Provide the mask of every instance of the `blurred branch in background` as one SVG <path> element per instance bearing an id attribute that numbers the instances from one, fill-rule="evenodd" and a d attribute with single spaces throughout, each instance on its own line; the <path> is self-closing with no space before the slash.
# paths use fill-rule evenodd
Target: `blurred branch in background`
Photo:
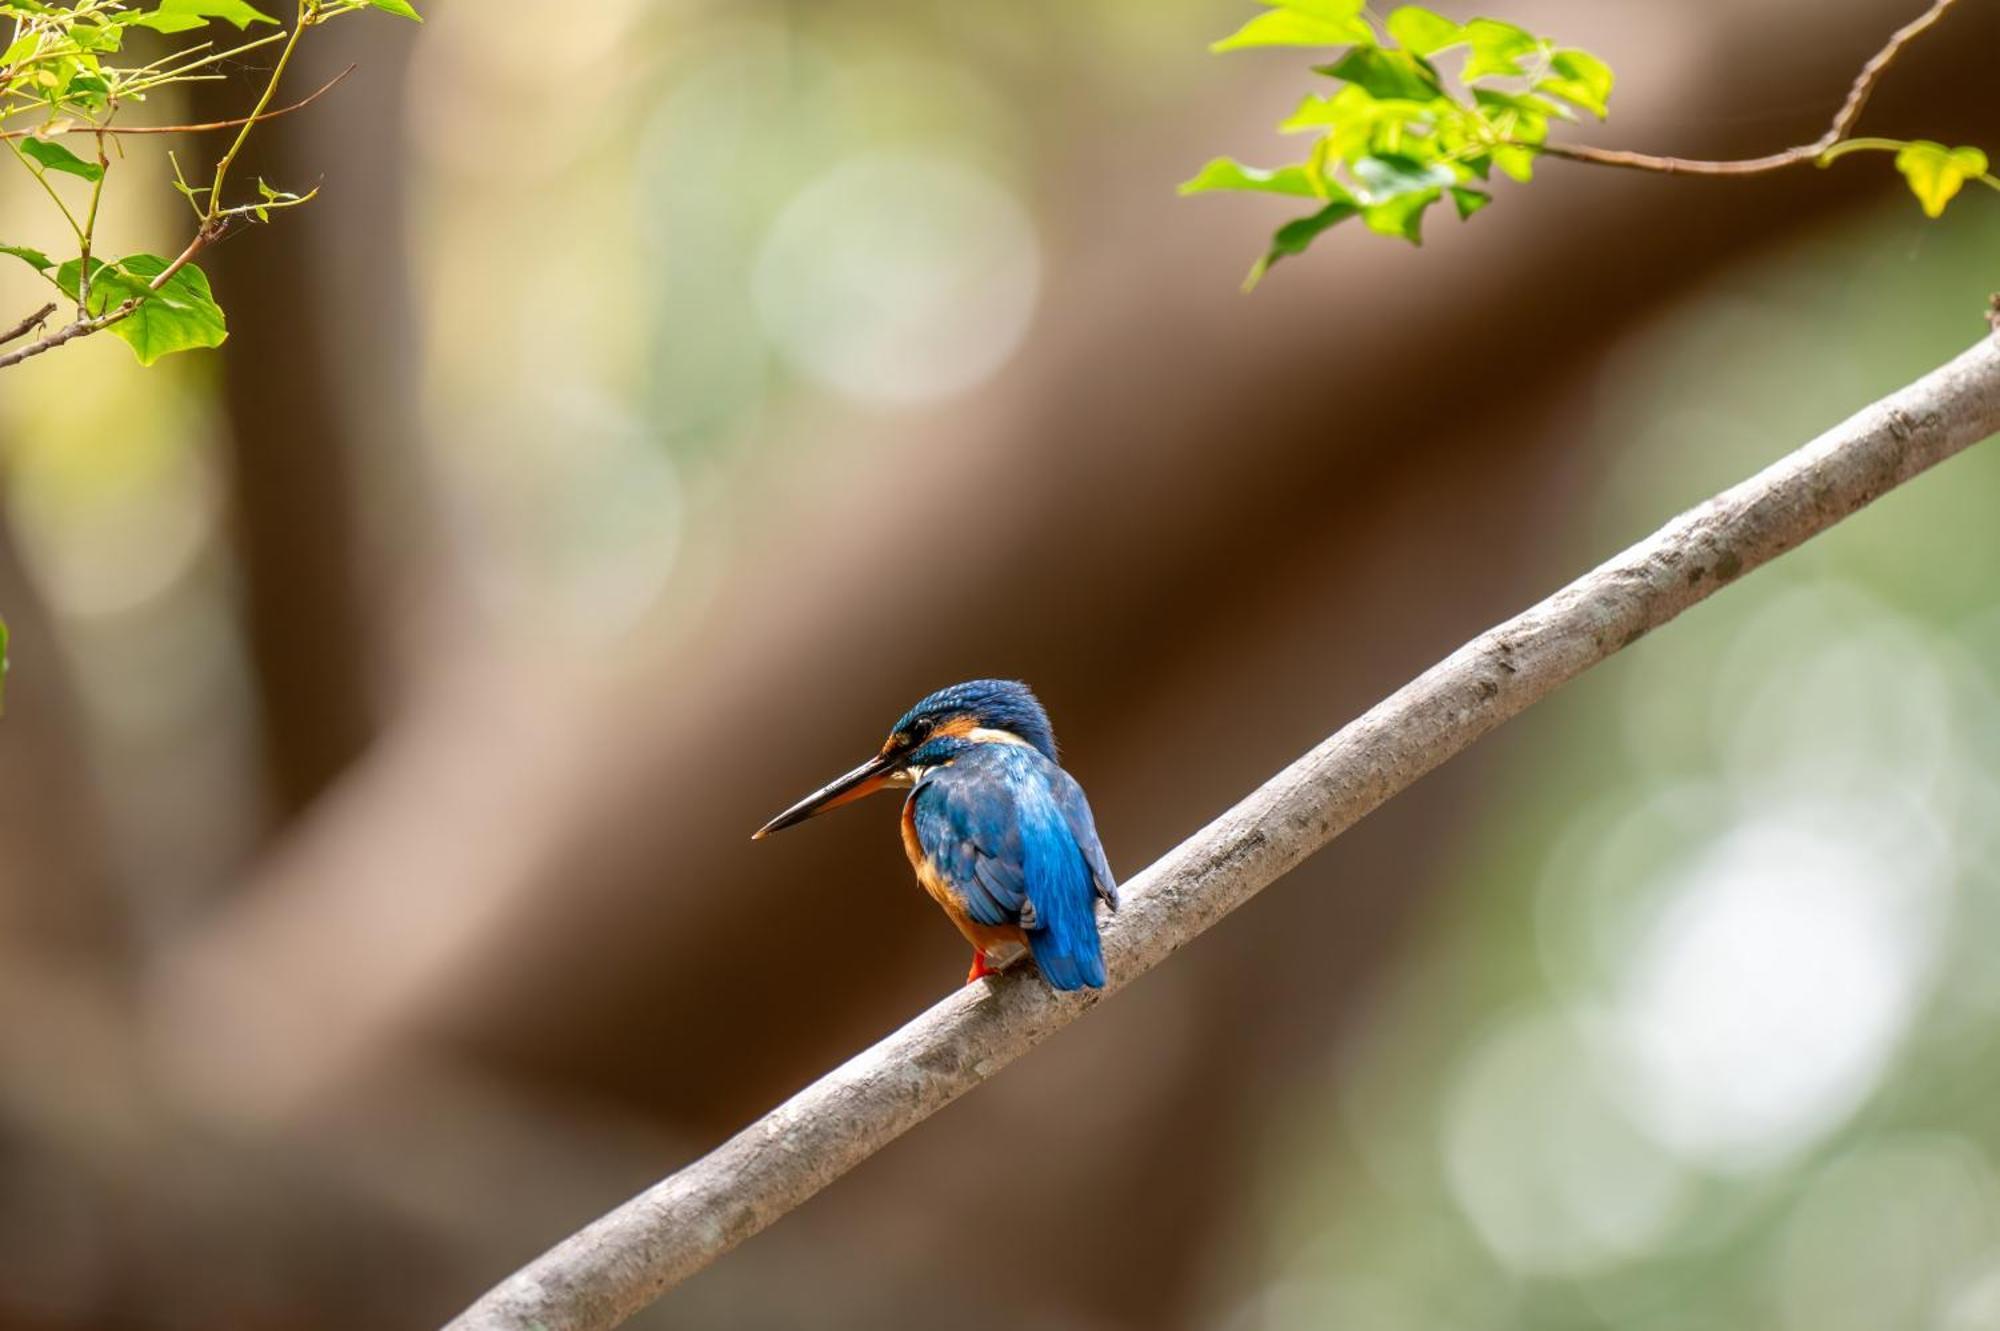
<path id="1" fill-rule="evenodd" d="M 211 264 L 216 288 L 230 307 L 235 339 L 220 368 L 233 538 L 271 828 L 281 826 L 329 786 L 370 743 L 394 689 L 388 623 L 402 602 L 381 580 L 386 560 L 407 558 L 405 582 L 428 564 L 411 531 L 428 507 L 413 444 L 409 355 L 411 295 L 400 221 L 406 210 L 405 155 L 381 152 L 407 115 L 408 34 L 390 25 L 362 24 L 335 29 L 305 57 L 320 69 L 358 67 L 337 120 L 297 118 L 269 126 L 256 142 L 251 161 L 259 174 L 297 180 L 322 171 L 339 185 L 287 222 L 300 233 L 287 245 L 254 231 L 215 251 Z M 195 92 L 197 114 L 218 114 L 230 105 L 227 84 L 208 84 Z M 394 502 L 372 502 L 393 487 Z"/>

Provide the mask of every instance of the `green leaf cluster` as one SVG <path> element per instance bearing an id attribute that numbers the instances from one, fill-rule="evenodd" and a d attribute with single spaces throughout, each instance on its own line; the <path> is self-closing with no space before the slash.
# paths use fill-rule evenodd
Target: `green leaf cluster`
<path id="1" fill-rule="evenodd" d="M 0 130 L 9 154 L 32 176 L 70 236 L 72 258 L 58 263 L 43 244 L 0 243 L 0 252 L 26 263 L 75 305 L 75 318 L 49 339 L 55 343 L 106 330 L 125 340 L 145 365 L 173 352 L 220 345 L 227 325 L 200 269 L 142 253 L 106 263 L 94 256 L 95 233 L 109 167 L 127 156 L 105 148 L 119 112 L 165 86 L 208 77 L 265 46 L 282 43 L 254 113 L 229 127 L 234 139 L 207 184 L 191 186 L 174 166 L 175 185 L 196 214 L 195 251 L 241 220 L 268 221 L 275 210 L 301 205 L 312 198 L 258 181 L 255 199 L 227 198 L 228 169 L 256 124 L 255 115 L 270 108 L 289 57 L 305 30 L 352 12 L 377 11 L 421 22 L 409 0 L 281 0 L 291 11 L 288 23 L 251 0 L 0 0 Z M 143 61 L 125 54 L 126 36 L 138 28 L 155 35 Z"/>
<path id="2" fill-rule="evenodd" d="M 1278 229 L 1245 285 L 1252 285 L 1279 259 L 1304 251 L 1321 233 L 1353 217 L 1371 231 L 1421 244 L 1423 219 L 1432 206 L 1449 199 L 1461 220 L 1488 206 L 1493 173 L 1526 182 L 1552 121 L 1606 115 L 1614 74 L 1600 58 L 1495 18 L 1474 18 L 1461 23 L 1418 5 L 1402 5 L 1378 21 L 1361 0 L 1267 0 L 1266 9 L 1211 49 L 1222 51 L 1271 46 L 1337 48 L 1337 56 L 1312 68 L 1335 86 L 1307 96 L 1279 128 L 1313 137 L 1303 161 L 1270 169 L 1250 167 L 1228 158 L 1214 159 L 1180 188 L 1183 195 L 1225 190 L 1275 193 L 1318 200 L 1319 209 Z"/>
<path id="3" fill-rule="evenodd" d="M 123 102 L 142 100 L 148 91 L 182 80 L 195 69 L 211 67 L 217 57 L 204 49 L 189 63 L 173 55 L 140 64 L 119 61 L 128 31 L 137 27 L 171 35 L 204 28 L 212 21 L 227 21 L 240 31 L 253 24 L 276 25 L 278 21 L 242 0 L 154 0 L 150 3 L 132 3 L 128 0 L 86 0 L 66 7 L 32 0 L 0 0 L 0 20 L 12 19 L 15 28 L 0 59 L 0 122 L 40 110 L 57 129 L 72 121 L 100 123 Z"/>
<path id="4" fill-rule="evenodd" d="M 0 125 L 39 111 L 44 117 L 43 131 L 60 131 L 78 125 L 101 125 L 122 104 L 143 100 L 149 91 L 194 77 L 211 76 L 217 67 L 284 34 L 268 34 L 222 48 L 205 40 L 143 62 L 121 60 L 127 33 L 138 28 L 169 36 L 201 31 L 221 23 L 247 35 L 260 28 L 284 28 L 281 20 L 246 0 L 77 0 L 68 6 L 33 0 L 0 0 L 0 22 L 12 21 L 12 32 L 0 57 Z M 358 10 L 372 9 L 420 21 L 419 13 L 405 0 L 303 0 L 295 21 L 309 25 Z"/>

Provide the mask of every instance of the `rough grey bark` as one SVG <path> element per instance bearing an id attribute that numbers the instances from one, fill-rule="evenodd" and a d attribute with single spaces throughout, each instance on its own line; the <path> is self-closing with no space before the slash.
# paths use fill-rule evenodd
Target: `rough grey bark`
<path id="1" fill-rule="evenodd" d="M 1842 520 L 1898 484 L 2000 430 L 2000 339 L 1986 339 L 1948 364 L 1866 409 L 1749 479 L 1700 505 L 1533 607 L 1471 641 L 1316 747 L 1127 884 L 1125 909 L 1105 927 L 1110 984 L 1102 993 L 1057 994 L 1026 972 L 965 988 L 805 1089 L 716 1149 L 569 1238 L 490 1291 L 450 1324 L 449 1331 L 581 1331 L 612 1326 L 797 1206 L 848 1170 L 1161 961 L 1389 799 L 1513 716 L 1747 572 Z"/>

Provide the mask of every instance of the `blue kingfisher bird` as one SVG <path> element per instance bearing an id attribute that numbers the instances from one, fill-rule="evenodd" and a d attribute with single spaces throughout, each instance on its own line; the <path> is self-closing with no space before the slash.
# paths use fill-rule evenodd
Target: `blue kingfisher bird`
<path id="1" fill-rule="evenodd" d="M 1095 909 L 1099 899 L 1115 912 L 1119 893 L 1081 786 L 1057 764 L 1057 747 L 1046 712 L 1026 684 L 983 678 L 932 692 L 898 719 L 877 755 L 794 805 L 753 834 L 753 841 L 884 788 L 907 788 L 901 822 L 904 847 L 919 881 L 971 944 L 975 953 L 966 984 L 1006 968 L 1025 950 L 1048 983 L 1058 991 L 1103 986 L 1105 974 Z"/>

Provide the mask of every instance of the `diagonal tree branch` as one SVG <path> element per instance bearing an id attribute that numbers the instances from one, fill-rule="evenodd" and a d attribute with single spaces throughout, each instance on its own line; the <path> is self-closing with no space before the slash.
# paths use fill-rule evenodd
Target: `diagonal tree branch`
<path id="1" fill-rule="evenodd" d="M 1160 962 L 1380 805 L 1510 718 L 1737 578 L 1835 524 L 1909 478 L 2000 430 L 2000 339 L 1988 339 L 1734 487 L 1698 506 L 1537 605 L 1474 639 L 1315 748 L 1127 884 L 1125 909 L 1106 923 L 1110 986 L 1104 993 L 1056 994 L 1026 972 L 961 990 L 796 1095 L 710 1153 L 588 1226 L 494 1288 L 451 1323 L 447 1331 L 592 1331 L 613 1326 L 817 1193 L 838 1177 Z"/>

